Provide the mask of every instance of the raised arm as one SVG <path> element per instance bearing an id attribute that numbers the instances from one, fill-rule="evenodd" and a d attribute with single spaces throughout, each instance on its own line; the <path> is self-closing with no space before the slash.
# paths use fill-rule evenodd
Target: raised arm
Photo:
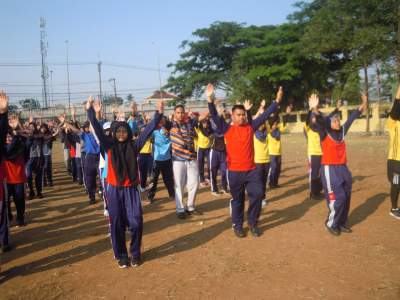
<path id="1" fill-rule="evenodd" d="M 162 116 L 164 109 L 164 104 L 162 100 L 160 100 L 157 104 L 157 111 L 156 111 L 152 120 L 145 128 L 140 134 L 136 142 L 137 151 L 140 151 L 146 142 L 158 125 L 162 117 Z"/>
<path id="2" fill-rule="evenodd" d="M 281 103 L 283 96 L 283 88 L 281 87 L 279 87 L 279 89 L 277 93 L 276 100 L 259 116 L 255 119 L 253 120 L 251 124 L 254 131 L 258 129 L 257 128 L 267 121 L 268 117 L 274 112 L 275 112 L 279 104 L 280 103 Z"/>
<path id="3" fill-rule="evenodd" d="M 214 87 L 212 84 L 208 84 L 206 90 L 206 94 L 208 103 L 208 107 L 210 114 L 211 118 L 213 121 L 218 131 L 224 134 L 229 130 L 230 125 L 226 123 L 223 117 L 218 115 L 218 113 L 214 103 Z"/>
<path id="4" fill-rule="evenodd" d="M 6 143 L 6 137 L 8 129 L 8 98 L 6 94 L 2 91 L 0 91 L 0 149 L 0 160 L 2 159 L 4 151 L 4 146 Z"/>
<path id="5" fill-rule="evenodd" d="M 355 120 L 360 117 L 361 114 L 366 110 L 368 103 L 368 98 L 366 95 L 362 95 L 361 97 L 362 101 L 361 105 L 358 108 L 358 109 L 351 114 L 348 119 L 343 125 L 344 132 L 346 135 L 351 126 L 354 121 Z"/>
<path id="6" fill-rule="evenodd" d="M 96 118 L 96 114 L 101 108 L 99 101 L 94 102 L 92 96 L 88 97 L 88 98 L 86 106 L 87 114 L 89 121 L 100 143 L 100 144 L 106 151 L 110 149 L 113 144 L 113 142 L 112 138 L 105 135 L 102 128 L 100 124 Z"/>
<path id="7" fill-rule="evenodd" d="M 400 84 L 399 84 L 396 95 L 395 100 L 392 107 L 391 111 L 389 115 L 393 120 L 398 121 L 400 120 Z"/>

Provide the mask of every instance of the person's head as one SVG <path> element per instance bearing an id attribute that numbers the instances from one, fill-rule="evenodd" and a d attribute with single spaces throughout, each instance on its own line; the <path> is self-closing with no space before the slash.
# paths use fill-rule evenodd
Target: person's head
<path id="1" fill-rule="evenodd" d="M 6 136 L 6 144 L 11 144 L 14 136 L 13 130 L 10 127 L 9 129 Z"/>
<path id="2" fill-rule="evenodd" d="M 121 143 L 124 143 L 130 140 L 132 140 L 132 134 L 131 130 L 129 126 L 126 122 L 114 122 L 116 123 L 114 127 L 114 135 L 113 135 L 116 140 Z"/>
<path id="3" fill-rule="evenodd" d="M 28 128 L 30 131 L 36 131 L 36 125 L 33 123 L 29 123 Z"/>
<path id="4" fill-rule="evenodd" d="M 185 117 L 185 109 L 183 105 L 176 105 L 174 109 L 174 119 L 179 122 L 183 122 Z"/>
<path id="5" fill-rule="evenodd" d="M 279 115 L 277 114 L 273 114 L 269 117 L 268 122 L 269 126 L 271 130 L 273 130 L 277 129 L 277 128 L 279 124 Z"/>
<path id="6" fill-rule="evenodd" d="M 82 130 L 83 129 L 85 133 L 90 133 L 90 125 L 89 121 L 85 121 L 82 126 Z"/>
<path id="7" fill-rule="evenodd" d="M 44 123 L 40 125 L 40 132 L 43 134 L 47 134 L 49 131 L 48 125 L 45 123 Z"/>
<path id="8" fill-rule="evenodd" d="M 335 130 L 339 130 L 341 126 L 340 117 L 338 114 L 336 114 L 331 117 L 330 118 L 330 124 L 331 128 Z"/>
<path id="9" fill-rule="evenodd" d="M 238 125 L 243 125 L 247 123 L 247 118 L 245 109 L 243 105 L 237 104 L 232 107 L 232 114 L 231 116 L 233 124 Z"/>
<path id="10" fill-rule="evenodd" d="M 159 127 L 164 127 L 166 124 L 167 119 L 164 115 L 159 122 Z"/>

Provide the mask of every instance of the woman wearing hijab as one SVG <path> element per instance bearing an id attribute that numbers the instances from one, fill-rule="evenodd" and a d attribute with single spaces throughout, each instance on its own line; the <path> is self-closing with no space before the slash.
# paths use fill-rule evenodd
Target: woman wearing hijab
<path id="1" fill-rule="evenodd" d="M 131 258 L 130 263 L 132 267 L 140 266 L 141 258 L 141 245 L 143 226 L 143 221 L 142 210 L 138 185 L 140 184 L 137 159 L 139 152 L 156 127 L 162 117 L 163 109 L 163 102 L 157 104 L 158 111 L 156 111 L 153 120 L 146 126 L 145 130 L 141 133 L 136 141 L 132 141 L 133 135 L 129 125 L 125 122 L 118 121 L 114 122 L 112 127 L 113 133 L 111 137 L 105 135 L 101 126 L 95 116 L 96 111 L 101 111 L 101 105 L 100 101 L 93 101 L 93 97 L 89 97 L 86 106 L 88 117 L 102 148 L 106 151 L 108 157 L 107 166 L 107 186 L 106 193 L 110 224 L 111 238 L 114 255 L 117 260 L 120 268 L 127 268 L 129 261 L 126 247 L 125 232 L 127 226 L 131 236 L 130 250 Z"/>

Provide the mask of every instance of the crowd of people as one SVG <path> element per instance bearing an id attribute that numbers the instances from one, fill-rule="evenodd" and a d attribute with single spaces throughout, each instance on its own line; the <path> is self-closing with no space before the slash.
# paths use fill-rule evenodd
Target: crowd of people
<path id="1" fill-rule="evenodd" d="M 8 98 L 4 92 L 0 92 L 0 179 L 4 184 L 0 185 L 0 244 L 4 253 L 10 250 L 9 225 L 26 226 L 25 209 L 26 198 L 30 199 L 47 197 L 44 188 L 53 186 L 52 151 L 54 141 L 59 137 L 64 153 L 65 166 L 72 180 L 85 189 L 90 206 L 101 200 L 108 222 L 113 252 L 120 268 L 140 266 L 143 225 L 142 197 L 152 203 L 156 201 L 160 174 L 171 201 L 175 201 L 177 218 L 183 220 L 188 217 L 203 214 L 196 206 L 196 196 L 199 188 L 209 188 L 212 195 L 216 197 L 230 194 L 230 211 L 233 233 L 239 238 L 244 238 L 247 232 L 244 228 L 245 198 L 249 201 L 247 213 L 248 232 L 256 238 L 262 235 L 257 223 L 263 208 L 268 202 L 268 190 L 278 188 L 282 162 L 281 137 L 291 110 L 290 105 L 282 114 L 283 87 L 279 88 L 276 97 L 268 107 L 263 99 L 253 116 L 253 104 L 247 100 L 242 104 L 234 104 L 230 112 L 215 99 L 214 86 L 210 83 L 206 88 L 208 110 L 201 113 L 186 111 L 183 105 L 176 105 L 170 117 L 164 114 L 164 103 L 160 100 L 152 117 L 138 111 L 134 102 L 127 118 L 123 111 L 114 111 L 112 120 L 108 120 L 103 116 L 102 101 L 89 97 L 85 106 L 87 117 L 85 122 L 78 122 L 75 109 L 71 108 L 71 118 L 62 115 L 55 119 L 43 122 L 32 117 L 22 122 L 17 114 L 8 114 Z M 363 94 L 360 106 L 341 124 L 340 105 L 328 116 L 319 111 L 319 99 L 315 93 L 309 97 L 309 111 L 304 126 L 309 163 L 310 198 L 316 200 L 325 198 L 328 210 L 325 226 L 329 233 L 335 236 L 352 232 L 348 220 L 352 187 L 352 176 L 347 166 L 345 137 L 352 124 L 367 109 L 368 99 Z M 399 143 L 400 121 L 400 85 L 388 121 L 389 140 L 388 176 L 391 186 L 391 216 L 400 219 L 398 200 L 400 189 L 400 150 Z M 129 252 L 126 247 L 125 229 L 128 229 L 131 238 Z M 16 216 L 12 215 L 11 198 L 14 203 Z M 188 199 L 183 199 L 186 188 Z"/>

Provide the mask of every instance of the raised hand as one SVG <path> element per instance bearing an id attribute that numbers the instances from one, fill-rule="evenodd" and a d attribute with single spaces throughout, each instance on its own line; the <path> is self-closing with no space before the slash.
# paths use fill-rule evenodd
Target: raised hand
<path id="1" fill-rule="evenodd" d="M 97 100 L 93 102 L 93 107 L 96 113 L 100 113 L 102 109 L 102 105 L 101 101 L 97 99 Z"/>
<path id="2" fill-rule="evenodd" d="M 0 113 L 2 114 L 7 112 L 8 110 L 8 97 L 1 89 L 0 92 Z"/>
<path id="3" fill-rule="evenodd" d="M 290 114 L 292 111 L 292 106 L 290 105 L 289 104 L 286 108 L 286 114 Z"/>
<path id="4" fill-rule="evenodd" d="M 70 113 L 71 111 L 71 116 L 76 116 L 76 110 L 75 106 L 71 106 Z"/>
<path id="5" fill-rule="evenodd" d="M 156 105 L 156 108 L 159 113 L 162 114 L 164 113 L 164 102 L 163 100 L 159 100 Z"/>
<path id="6" fill-rule="evenodd" d="M 251 110 L 251 109 L 253 105 L 250 100 L 245 100 L 244 103 L 244 107 L 246 111 Z"/>
<path id="7" fill-rule="evenodd" d="M 34 117 L 31 115 L 30 115 L 28 120 L 30 124 L 31 123 L 34 123 Z"/>
<path id="8" fill-rule="evenodd" d="M 93 104 L 94 103 L 94 99 L 93 96 L 90 95 L 87 99 L 86 106 L 86 110 L 90 109 L 90 108 Z"/>
<path id="9" fill-rule="evenodd" d="M 284 87 L 280 86 L 277 93 L 276 100 L 276 101 L 278 104 L 282 101 L 283 97 L 283 88 Z"/>
<path id="10" fill-rule="evenodd" d="M 336 108 L 339 109 L 342 105 L 342 100 L 340 99 L 338 99 L 336 104 Z"/>
<path id="11" fill-rule="evenodd" d="M 215 94 L 214 86 L 210 83 L 209 83 L 206 88 L 206 94 L 207 100 L 210 104 L 211 103 L 213 102 L 214 92 Z"/>
<path id="12" fill-rule="evenodd" d="M 260 108 L 264 109 L 266 105 L 266 100 L 264 99 L 263 98 L 260 104 Z"/>
<path id="13" fill-rule="evenodd" d="M 130 108 L 133 114 L 135 114 L 137 111 L 137 105 L 135 101 L 132 101 L 130 105 Z"/>
<path id="14" fill-rule="evenodd" d="M 308 102 L 310 110 L 313 110 L 317 108 L 319 103 L 319 98 L 317 94 L 313 93 L 309 98 L 309 101 Z"/>
<path id="15" fill-rule="evenodd" d="M 368 96 L 364 94 L 362 94 L 361 97 L 362 102 L 360 106 L 359 105 L 359 109 L 361 112 L 365 111 L 368 105 Z"/>

